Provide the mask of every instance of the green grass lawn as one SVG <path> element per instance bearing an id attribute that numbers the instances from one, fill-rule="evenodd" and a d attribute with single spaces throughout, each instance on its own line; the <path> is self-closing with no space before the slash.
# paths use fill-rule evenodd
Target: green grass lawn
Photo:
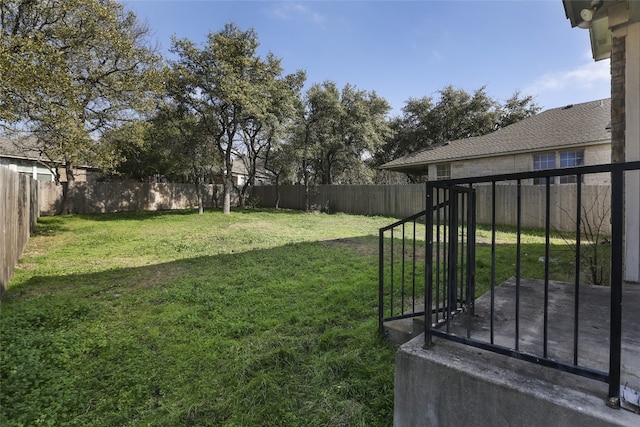
<path id="1" fill-rule="evenodd" d="M 224 215 L 218 212 L 131 213 L 41 218 L 0 306 L 0 425 L 153 426 L 191 425 L 196 426 L 390 426 L 393 418 L 394 347 L 377 336 L 378 270 L 378 228 L 396 221 L 390 218 L 250 210 Z M 544 235 L 532 230 L 522 235 L 522 277 L 544 278 Z M 515 234 L 509 229 L 497 233 L 496 264 L 497 284 L 515 274 Z M 568 243 L 556 238 L 551 241 L 551 279 L 569 281 L 573 275 L 572 252 Z M 490 281 L 490 232 L 480 227 L 476 252 L 477 294 L 487 291 Z"/>
<path id="2" fill-rule="evenodd" d="M 394 221 L 388 218 L 339 215 L 317 215 L 287 211 L 246 211 L 225 216 L 217 212 L 145 213 L 41 218 L 2 303 L 0 321 L 1 425 L 68 425 L 87 426 L 164 425 L 291 426 L 392 425 L 394 348 L 377 336 L 377 228 Z"/>

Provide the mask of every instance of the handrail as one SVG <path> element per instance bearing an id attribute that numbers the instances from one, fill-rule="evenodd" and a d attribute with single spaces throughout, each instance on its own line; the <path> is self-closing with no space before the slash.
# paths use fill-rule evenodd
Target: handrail
<path id="1" fill-rule="evenodd" d="M 425 321 L 425 342 L 428 347 L 435 336 L 607 383 L 609 387 L 607 405 L 618 408 L 620 403 L 622 274 L 624 203 L 624 172 L 640 169 L 640 161 L 463 178 L 427 182 L 427 201 L 425 210 L 379 229 L 379 330 L 384 332 L 384 322 L 421 316 L 430 311 L 433 321 Z M 611 285 L 609 366 L 606 371 L 596 369 L 578 358 L 580 278 L 580 250 L 583 234 L 581 221 L 583 177 L 595 174 L 609 173 L 611 178 L 610 214 L 611 218 Z M 575 237 L 576 241 L 573 328 L 573 356 L 571 361 L 557 360 L 549 356 L 548 320 L 547 309 L 549 305 L 550 236 L 551 178 L 556 177 L 576 175 L 576 200 Z M 543 347 L 539 354 L 520 348 L 518 307 L 521 299 L 522 259 L 521 246 L 523 200 L 521 189 L 523 181 L 539 178 L 544 182 L 545 216 L 544 301 Z M 496 182 L 513 181 L 517 186 L 517 233 L 515 277 L 516 296 L 513 302 L 516 313 L 513 347 L 494 343 L 494 302 L 496 257 L 495 253 L 496 207 Z M 475 184 L 490 183 L 492 213 L 491 264 L 491 309 L 490 340 L 475 339 L 471 326 L 471 314 L 474 304 L 475 266 L 475 208 L 465 190 L 471 191 Z M 466 334 L 456 334 L 450 326 L 456 312 L 468 317 Z M 421 219 L 425 227 L 423 244 L 416 244 L 416 221 Z M 424 246 L 424 264 L 416 263 L 416 248 Z M 423 285 L 425 290 L 415 290 Z M 390 244 L 385 247 L 385 238 Z M 416 301 L 421 302 L 416 310 Z"/>

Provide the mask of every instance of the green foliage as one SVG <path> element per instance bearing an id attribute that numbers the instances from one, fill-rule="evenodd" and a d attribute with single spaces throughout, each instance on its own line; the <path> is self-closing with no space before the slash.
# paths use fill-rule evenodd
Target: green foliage
<path id="1" fill-rule="evenodd" d="M 264 60 L 257 54 L 258 40 L 255 30 L 243 31 L 233 24 L 227 24 L 224 29 L 216 33 L 209 33 L 207 43 L 199 48 L 187 39 L 174 39 L 172 51 L 180 58 L 172 64 L 173 82 L 171 89 L 172 102 L 187 109 L 196 116 L 199 123 L 216 146 L 225 171 L 223 179 L 224 193 L 223 211 L 228 214 L 230 210 L 230 195 L 233 187 L 232 178 L 233 155 L 240 138 L 244 135 L 251 159 L 255 159 L 260 150 L 256 140 L 262 130 L 271 136 L 279 117 L 283 115 L 296 86 L 301 85 L 304 78 L 303 73 L 298 73 L 298 77 L 282 77 L 281 61 L 269 53 Z"/>
<path id="2" fill-rule="evenodd" d="M 96 166 L 110 162 L 109 152 L 101 150 L 94 137 L 109 127 L 131 118 L 133 111 L 147 109 L 150 92 L 156 89 L 154 76 L 159 59 L 146 44 L 147 29 L 138 23 L 134 15 L 114 1 L 86 0 L 48 0 L 44 1 L 11 0 L 0 3 L 0 73 L 3 77 L 0 81 L 0 91 L 4 94 L 0 103 L 0 119 L 5 131 L 12 134 L 37 136 L 37 148 L 54 161 L 65 161 L 69 178 L 73 166 L 83 163 Z"/>
<path id="3" fill-rule="evenodd" d="M 377 260 L 375 250 L 377 229 L 391 219 L 336 215 L 316 215 L 287 211 L 274 212 L 256 210 L 233 212 L 229 215 L 208 212 L 201 216 L 189 212 L 120 214 L 42 218 L 2 302 L 0 348 L 0 379 L 2 384 L 0 425 L 237 425 L 386 425 L 392 423 L 394 348 L 377 337 Z"/>
<path id="4" fill-rule="evenodd" d="M 394 136 L 386 141 L 385 145 L 374 154 L 375 165 L 381 165 L 392 160 L 428 147 L 442 143 L 487 134 L 537 113 L 541 109 L 533 101 L 531 95 L 521 98 L 518 91 L 503 104 L 490 97 L 483 86 L 471 94 L 462 89 L 457 89 L 452 86 L 447 86 L 438 92 L 438 99 L 429 96 L 417 99 L 409 99 L 403 109 L 403 115 L 390 121 Z"/>
<path id="5" fill-rule="evenodd" d="M 358 174 L 364 164 L 362 159 L 382 146 L 389 132 L 386 116 L 390 108 L 387 102 L 375 93 L 359 90 L 348 84 L 340 91 L 334 82 L 327 81 L 322 84 L 315 84 L 306 92 L 304 109 L 298 124 L 293 143 L 302 160 L 301 172 L 305 186 L 313 184 L 339 184 L 361 182 L 367 174 Z"/>

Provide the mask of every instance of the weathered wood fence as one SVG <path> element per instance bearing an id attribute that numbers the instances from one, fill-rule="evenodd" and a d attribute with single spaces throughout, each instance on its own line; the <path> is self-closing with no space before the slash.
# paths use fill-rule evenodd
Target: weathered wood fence
<path id="1" fill-rule="evenodd" d="M 402 218 L 421 211 L 425 208 L 426 187 L 423 183 L 410 185 L 355 185 L 341 186 L 321 185 L 311 194 L 310 203 L 320 207 L 328 207 L 329 212 L 340 212 L 367 215 L 381 215 Z M 576 194 L 577 186 L 570 184 L 551 186 L 550 222 L 553 230 L 571 232 L 575 230 L 578 211 Z M 581 218 L 592 226 L 598 224 L 601 228 L 600 233 L 610 234 L 609 210 L 610 206 L 610 187 L 606 185 L 582 185 Z M 522 211 L 522 226 L 532 228 L 544 228 L 546 215 L 545 198 L 545 185 L 521 185 Z M 515 226 L 517 222 L 517 185 L 496 185 L 496 224 Z M 478 224 L 490 224 L 492 219 L 492 202 L 491 184 L 475 185 L 477 193 L 476 212 Z M 304 187 L 295 185 L 280 187 L 280 208 L 305 209 Z M 260 206 L 267 207 L 274 206 L 276 198 L 275 186 L 255 186 L 252 191 L 253 196 L 259 201 Z"/>
<path id="2" fill-rule="evenodd" d="M 190 209 L 198 206 L 195 186 L 191 184 L 166 184 L 123 182 L 105 182 L 101 183 L 75 183 L 69 190 L 64 213 L 101 213 L 125 211 Z M 353 214 L 386 216 L 402 218 L 424 210 L 426 186 L 422 184 L 406 185 L 320 185 L 310 193 L 310 204 L 319 209 L 328 208 L 328 212 L 340 212 Z M 577 186 L 573 184 L 551 186 L 550 224 L 554 230 L 574 232 L 577 213 Z M 610 187 L 606 185 L 582 185 L 582 205 L 580 211 L 583 221 L 588 221 L 590 225 L 598 224 L 601 228 L 599 233 L 610 234 L 609 206 L 610 202 Z M 522 227 L 545 228 L 545 185 L 521 185 Z M 496 222 L 500 225 L 517 225 L 517 185 L 496 185 Z M 40 215 L 52 215 L 60 212 L 62 196 L 62 187 L 48 182 L 39 182 L 39 195 Z M 299 185 L 280 186 L 280 208 L 305 210 L 305 196 L 304 187 Z M 488 183 L 474 186 L 477 192 L 477 223 L 491 224 L 491 187 Z M 260 207 L 275 207 L 276 194 L 275 186 L 255 186 L 250 193 Z M 221 206 L 222 186 L 206 185 L 205 208 Z M 235 192 L 232 203 L 237 206 L 239 197 Z"/>
<path id="3" fill-rule="evenodd" d="M 35 180 L 25 174 L 20 174 L 0 165 L 0 222 L 2 229 L 0 236 L 0 260 L 2 264 L 0 272 L 0 300 L 13 274 L 15 266 L 25 247 L 38 217 L 38 187 Z"/>
<path id="4" fill-rule="evenodd" d="M 39 202 L 41 215 L 54 215 L 60 213 L 75 213 L 79 214 L 106 213 L 129 211 L 148 211 L 198 208 L 196 187 L 192 184 L 140 183 L 139 182 L 102 182 L 90 183 L 84 182 L 74 183 L 69 186 L 67 198 L 63 210 L 62 205 L 63 191 L 61 186 L 51 182 L 39 182 Z M 222 205 L 222 185 L 205 185 L 204 207 L 209 208 Z M 237 204 L 239 197 L 235 193 L 232 198 L 232 204 Z"/>
<path id="5" fill-rule="evenodd" d="M 53 215 L 61 211 L 62 187 L 53 183 L 36 181 L 0 166 L 0 213 L 3 230 L 0 239 L 0 246 L 2 250 L 1 293 L 4 289 L 24 248 L 38 215 Z M 64 213 L 101 213 L 127 211 L 187 209 L 197 207 L 196 187 L 191 184 L 166 184 L 123 182 L 75 183 L 69 187 Z M 373 185 L 319 186 L 311 192 L 310 203 L 330 211 L 366 215 L 379 215 L 402 218 L 424 210 L 426 186 L 422 184 L 409 185 Z M 555 230 L 573 232 L 579 208 L 582 220 L 601 227 L 599 233 L 609 234 L 610 187 L 606 185 L 582 185 L 582 208 L 576 207 L 576 185 L 552 185 L 550 216 L 551 227 Z M 521 189 L 523 227 L 540 228 L 545 227 L 545 186 L 523 185 Z M 502 225 L 515 225 L 517 218 L 517 185 L 496 185 L 496 223 Z M 491 206 L 492 194 L 490 185 L 477 185 L 477 223 L 491 224 Z M 304 186 L 281 186 L 280 207 L 305 210 Z M 252 197 L 256 199 L 261 207 L 274 207 L 276 198 L 275 186 L 257 186 L 252 189 Z M 206 185 L 205 208 L 220 206 L 222 193 L 221 186 Z M 234 194 L 233 204 L 238 204 L 238 195 Z"/>
<path id="6" fill-rule="evenodd" d="M 425 204 L 426 186 L 419 184 L 411 185 L 321 185 L 311 191 L 310 198 L 310 203 L 315 206 L 326 208 L 328 206 L 329 212 L 339 212 L 366 215 L 378 215 L 402 218 L 424 210 Z M 304 187 L 299 185 L 280 186 L 280 207 L 284 208 L 305 210 L 305 194 Z M 258 201 L 261 207 L 275 207 L 276 193 L 275 186 L 257 186 L 252 189 L 252 194 Z"/>

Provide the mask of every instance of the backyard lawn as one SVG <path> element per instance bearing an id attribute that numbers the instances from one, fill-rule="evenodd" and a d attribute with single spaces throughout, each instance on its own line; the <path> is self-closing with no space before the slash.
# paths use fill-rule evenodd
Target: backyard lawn
<path id="1" fill-rule="evenodd" d="M 394 347 L 377 336 L 378 296 L 378 229 L 395 221 L 390 218 L 280 211 L 246 210 L 223 215 L 219 212 L 128 213 L 41 218 L 0 306 L 0 425 L 152 426 L 390 426 L 393 420 Z M 522 277 L 544 278 L 545 233 L 533 230 L 522 236 Z M 516 274 L 516 235 L 507 229 L 496 234 L 496 283 Z M 568 242 L 556 237 L 550 241 L 550 279 L 573 281 L 573 252 Z M 478 229 L 476 261 L 477 294 L 485 293 L 491 280 L 491 233 L 485 228 Z"/>
<path id="2" fill-rule="evenodd" d="M 165 425 L 289 426 L 392 425 L 394 348 L 377 336 L 377 228 L 394 221 L 388 218 L 339 215 L 319 215 L 288 211 L 246 211 L 225 216 L 216 211 L 198 215 L 191 212 L 122 214 L 41 218 L 0 307 L 1 425 L 67 425 L 88 426 Z"/>

